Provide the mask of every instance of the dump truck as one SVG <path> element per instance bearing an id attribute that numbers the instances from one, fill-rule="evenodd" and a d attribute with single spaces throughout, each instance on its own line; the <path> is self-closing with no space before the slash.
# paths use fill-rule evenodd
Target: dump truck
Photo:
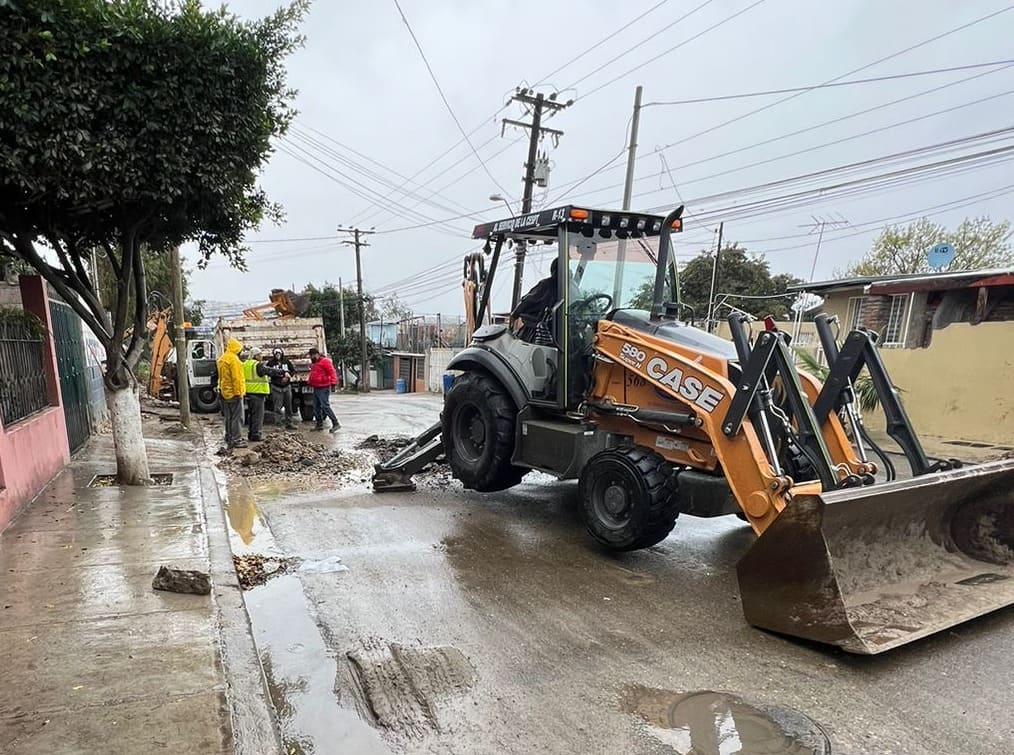
<path id="1" fill-rule="evenodd" d="M 305 298 L 277 288 L 271 292 L 270 303 L 246 309 L 242 317 L 221 319 L 212 327 L 186 327 L 187 361 L 191 408 L 198 412 L 209 413 L 219 411 L 217 387 L 217 360 L 229 338 L 234 337 L 241 341 L 246 349 L 259 348 L 268 356 L 276 348 L 281 348 L 297 370 L 292 382 L 294 411 L 298 411 L 304 422 L 313 419 L 313 390 L 307 382 L 310 363 L 308 352 L 311 347 L 326 354 L 326 340 L 322 318 L 300 316 L 306 311 Z M 175 399 L 175 382 L 171 375 L 176 368 L 175 353 L 164 358 L 166 368 L 158 384 L 163 398 Z M 164 311 L 159 322 L 163 333 L 166 316 Z M 169 343 L 169 338 L 156 339 L 155 343 Z M 267 408 L 273 412 L 269 397 Z"/>
<path id="2" fill-rule="evenodd" d="M 732 338 L 727 341 L 693 325 L 694 313 L 682 303 L 671 238 L 683 228 L 682 205 L 667 216 L 566 206 L 477 225 L 472 237 L 486 242 L 491 256 L 474 322 L 483 324 L 504 246 L 550 244 L 557 262 L 556 297 L 543 309 L 534 340 L 519 337 L 526 329 L 504 324 L 478 326 L 469 345 L 448 366 L 458 374 L 446 394 L 440 420 L 394 457 L 375 467 L 374 490 L 414 490 L 411 475 L 442 457 L 465 487 L 485 493 L 511 488 L 532 469 L 577 481 L 585 528 L 600 545 L 618 552 L 650 547 L 668 538 L 681 515 L 711 517 L 738 514 L 759 536 L 736 566 L 745 620 L 757 627 L 872 655 L 1014 603 L 1014 459 L 968 466 L 954 459 L 928 459 L 878 353 L 876 333 L 861 329 L 838 335 L 833 319 L 820 315 L 815 321 L 830 372 L 823 381 L 796 367 L 790 336 L 734 310 L 728 317 Z M 890 435 L 902 448 L 913 478 L 889 480 L 866 435 L 852 386 L 864 369 L 876 388 Z"/>

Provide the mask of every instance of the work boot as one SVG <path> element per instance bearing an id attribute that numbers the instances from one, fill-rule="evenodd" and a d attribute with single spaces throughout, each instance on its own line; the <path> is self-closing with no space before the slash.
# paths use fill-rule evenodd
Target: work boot
<path id="1" fill-rule="evenodd" d="M 232 448 L 248 448 L 248 443 L 241 439 L 229 445 Z"/>
<path id="2" fill-rule="evenodd" d="M 323 425 L 315 425 L 312 429 L 312 431 L 323 431 Z"/>
<path id="3" fill-rule="evenodd" d="M 341 428 L 341 423 L 336 420 L 332 422 L 332 425 L 329 430 L 329 433 L 334 434 Z"/>
<path id="4" fill-rule="evenodd" d="M 260 435 L 252 435 L 250 436 L 249 437 L 249 441 L 252 442 L 262 442 L 264 438 Z"/>

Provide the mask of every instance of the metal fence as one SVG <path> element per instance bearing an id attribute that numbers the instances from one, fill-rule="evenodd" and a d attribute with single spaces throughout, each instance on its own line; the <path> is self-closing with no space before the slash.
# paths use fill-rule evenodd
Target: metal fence
<path id="1" fill-rule="evenodd" d="M 7 426 L 25 418 L 49 405 L 43 357 L 44 338 L 32 330 L 27 323 L 0 319 L 0 419 Z"/>

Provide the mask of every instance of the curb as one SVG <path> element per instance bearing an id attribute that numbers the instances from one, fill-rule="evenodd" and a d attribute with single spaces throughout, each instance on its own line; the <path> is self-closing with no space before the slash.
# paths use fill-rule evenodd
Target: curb
<path id="1" fill-rule="evenodd" d="M 252 632 L 252 627 L 233 562 L 227 531 L 228 527 L 214 468 L 204 461 L 197 466 L 204 509 L 214 599 L 218 609 L 217 616 L 220 656 L 225 674 L 233 737 L 233 751 L 239 755 L 260 755 L 271 752 L 281 752 L 281 742 L 267 685 Z"/>

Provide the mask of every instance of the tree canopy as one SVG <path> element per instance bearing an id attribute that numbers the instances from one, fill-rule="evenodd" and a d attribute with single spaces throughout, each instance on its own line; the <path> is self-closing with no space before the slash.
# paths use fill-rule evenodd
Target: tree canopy
<path id="1" fill-rule="evenodd" d="M 1014 251 L 1011 246 L 1011 224 L 1007 221 L 994 223 L 988 217 L 966 218 L 953 231 L 924 217 L 906 226 L 886 226 L 862 259 L 835 272 L 836 277 L 851 277 L 927 273 L 931 271 L 926 253 L 937 243 L 950 243 L 957 250 L 954 260 L 941 271 L 948 272 L 983 269 L 1014 265 Z"/>
<path id="2" fill-rule="evenodd" d="M 790 297 L 784 296 L 787 286 L 801 281 L 793 276 L 786 274 L 772 274 L 767 261 L 763 257 L 750 254 L 735 243 L 723 248 L 721 253 L 716 300 L 723 294 L 729 294 L 728 303 L 757 317 L 772 315 L 779 319 L 786 319 L 789 315 Z M 682 301 L 693 307 L 697 320 L 703 320 L 707 315 L 714 262 L 714 253 L 702 252 L 681 267 L 679 272 Z M 635 299 L 635 306 L 646 308 L 650 306 L 653 284 L 649 282 L 644 286 Z M 765 297 L 761 298 L 745 298 L 741 297 Z"/>
<path id="3" fill-rule="evenodd" d="M 241 266 L 244 233 L 279 213 L 256 183 L 259 172 L 271 153 L 271 140 L 284 133 L 293 116 L 283 60 L 301 41 L 295 30 L 309 0 L 296 0 L 261 21 L 243 21 L 225 9 L 206 11 L 199 0 L 0 0 L 0 253 L 26 261 L 69 303 L 105 347 L 107 391 L 120 480 L 131 483 L 145 482 L 147 473 L 133 370 L 144 346 L 147 300 L 144 250 L 158 254 L 185 242 L 196 242 L 203 259 L 217 252 Z M 93 250 L 108 262 L 116 288 L 107 301 L 99 302 L 88 266 Z"/>

